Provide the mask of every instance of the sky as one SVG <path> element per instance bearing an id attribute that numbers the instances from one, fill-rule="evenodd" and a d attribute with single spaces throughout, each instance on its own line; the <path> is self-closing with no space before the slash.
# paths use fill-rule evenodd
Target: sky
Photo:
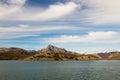
<path id="1" fill-rule="evenodd" d="M 109 51 L 120 50 L 120 36 L 119 38 L 120 32 L 120 0 L 0 0 L 0 47 L 16 47 L 23 48 L 29 50 L 34 50 L 32 49 L 38 50 L 42 48 L 48 46 L 46 45 L 51 44 L 59 47 L 64 48 L 70 51 L 78 52 L 82 52 L 93 53 L 104 51 Z"/>

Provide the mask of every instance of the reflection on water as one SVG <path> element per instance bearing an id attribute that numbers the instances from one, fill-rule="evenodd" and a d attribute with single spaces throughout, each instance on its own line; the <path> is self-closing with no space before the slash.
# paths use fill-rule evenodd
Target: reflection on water
<path id="1" fill-rule="evenodd" d="M 118 61 L 0 61 L 0 80 L 120 80 L 120 62 Z"/>

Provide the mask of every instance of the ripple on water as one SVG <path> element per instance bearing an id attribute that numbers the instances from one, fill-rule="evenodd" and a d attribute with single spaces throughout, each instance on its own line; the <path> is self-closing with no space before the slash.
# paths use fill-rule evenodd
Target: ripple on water
<path id="1" fill-rule="evenodd" d="M 118 61 L 0 61 L 0 80 L 120 80 L 120 62 Z"/>

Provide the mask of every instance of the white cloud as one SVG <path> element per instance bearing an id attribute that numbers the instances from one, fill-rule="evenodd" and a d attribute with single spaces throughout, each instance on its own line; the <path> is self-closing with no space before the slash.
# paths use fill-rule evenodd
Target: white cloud
<path id="1" fill-rule="evenodd" d="M 119 33 L 111 31 L 107 31 L 109 32 L 90 32 L 86 35 L 82 35 L 78 36 L 79 35 L 75 36 L 71 35 L 70 36 L 64 35 L 61 36 L 56 38 L 48 38 L 47 40 L 48 42 L 59 43 L 69 43 L 73 42 L 74 43 L 83 42 L 87 43 L 85 42 L 89 43 L 87 42 L 94 43 L 102 43 L 100 42 L 105 43 L 112 43 L 110 42 L 114 43 L 113 42 L 115 43 L 120 42 L 120 38 L 118 37 Z"/>
<path id="2" fill-rule="evenodd" d="M 0 20 L 3 20 L 10 17 L 12 15 L 16 14 L 16 11 L 17 13 L 21 11 L 21 7 L 24 5 L 25 1 L 26 0 L 3 0 L 1 1 L 0 2 Z M 11 17 L 10 19 L 12 20 Z"/>
<path id="3" fill-rule="evenodd" d="M 73 19 L 75 18 L 76 21 L 83 21 L 88 22 L 94 24 L 99 24 L 97 25 L 102 24 L 119 24 L 120 22 L 120 0 L 66 0 L 69 1 L 73 1 L 81 6 L 81 10 L 79 10 L 77 14 L 75 14 L 73 15 L 75 16 L 70 19 L 74 18 Z"/>
<path id="4" fill-rule="evenodd" d="M 26 0 L 2 0 L 5 1 L 9 4 L 16 5 L 20 5 L 20 6 L 24 4 Z"/>
<path id="5" fill-rule="evenodd" d="M 14 20 L 29 21 L 41 21 L 55 19 L 63 17 L 66 15 L 70 14 L 76 10 L 78 6 L 76 3 L 72 2 L 68 2 L 63 4 L 63 3 L 54 4 L 50 5 L 47 9 L 35 8 L 37 9 L 33 10 L 30 8 L 26 8 L 22 6 L 25 4 L 26 0 L 9 0 L 5 1 L 10 4 L 9 5 L 3 2 L 4 0 L 1 2 L 0 1 L 1 6 L 0 4 L 0 12 L 1 10 L 0 15 L 0 20 Z"/>
<path id="6" fill-rule="evenodd" d="M 4 39 L 15 38 L 25 37 L 30 36 L 36 36 L 43 33 L 47 33 L 55 31 L 60 31 L 67 30 L 65 31 L 70 30 L 77 30 L 81 28 L 69 26 L 36 26 L 32 27 L 34 26 L 24 25 L 18 25 L 18 27 L 0 27 L 0 39 Z"/>
<path id="7" fill-rule="evenodd" d="M 119 5 L 120 1 L 120 0 L 86 0 L 85 5 L 89 7 L 90 8 L 86 10 L 84 14 L 85 14 L 86 18 L 87 21 L 88 19 L 88 21 L 93 23 L 94 24 L 102 24 L 111 23 L 109 24 L 114 23 L 120 23 L 120 3 Z"/>
<path id="8" fill-rule="evenodd" d="M 30 26 L 22 24 L 20 25 L 19 26 L 19 27 L 24 28 L 28 28 Z"/>
<path id="9" fill-rule="evenodd" d="M 117 23 L 119 24 L 120 22 L 120 4 L 119 6 L 120 0 L 88 0 L 65 0 L 67 1 L 66 3 L 62 3 L 52 4 L 47 8 L 39 7 L 35 7 L 34 9 L 29 7 L 29 8 L 24 7 L 26 0 L 3 0 L 1 1 L 0 2 L 0 20 L 7 20 L 30 21 L 43 21 L 56 19 L 61 18 L 65 18 L 63 17 L 69 14 L 71 15 L 66 18 L 70 20 L 81 21 L 87 21 L 92 23 L 95 24 Z M 4 3 L 5 2 L 7 3 Z"/>
<path id="10" fill-rule="evenodd" d="M 79 7 L 74 3 L 73 2 L 69 2 L 65 4 L 60 3 L 58 4 L 50 5 L 48 9 L 40 13 L 34 13 L 34 16 L 26 18 L 25 20 L 46 20 L 60 18 L 66 16 L 64 15 L 70 14 L 75 10 L 77 9 L 75 8 Z"/>

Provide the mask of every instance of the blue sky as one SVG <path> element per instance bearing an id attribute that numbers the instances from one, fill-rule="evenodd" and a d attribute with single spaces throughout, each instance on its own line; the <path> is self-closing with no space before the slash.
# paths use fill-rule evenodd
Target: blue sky
<path id="1" fill-rule="evenodd" d="M 26 49 L 33 49 L 37 50 L 42 48 L 48 45 L 48 44 L 52 44 L 57 46 L 59 47 L 66 48 L 67 50 L 79 52 L 84 52 L 91 53 L 103 51 L 105 50 L 110 51 L 119 50 L 120 48 L 120 37 L 119 39 L 120 31 L 120 0 L 69 0 L 0 0 L 0 47 L 18 47 Z"/>

